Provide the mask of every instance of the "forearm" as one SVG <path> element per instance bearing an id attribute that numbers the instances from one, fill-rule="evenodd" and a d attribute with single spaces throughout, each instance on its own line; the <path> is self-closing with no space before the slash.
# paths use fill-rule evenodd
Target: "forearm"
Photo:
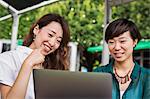
<path id="1" fill-rule="evenodd" d="M 22 68 L 21 68 L 19 73 L 16 79 L 16 80 L 13 85 L 9 92 L 8 91 L 7 99 L 24 99 L 26 94 L 28 84 L 32 70 L 32 66 L 28 66 L 31 64 L 23 63 Z"/>
<path id="2" fill-rule="evenodd" d="M 9 91 L 7 95 L 7 99 L 23 99 L 25 98 L 28 85 L 31 73 L 33 68 L 37 66 L 41 66 L 39 64 L 43 63 L 44 61 L 45 56 L 42 54 L 41 53 L 41 49 L 37 49 L 33 51 L 25 60 L 22 66 L 21 67 L 20 71 L 16 79 L 16 80 L 13 85 Z"/>

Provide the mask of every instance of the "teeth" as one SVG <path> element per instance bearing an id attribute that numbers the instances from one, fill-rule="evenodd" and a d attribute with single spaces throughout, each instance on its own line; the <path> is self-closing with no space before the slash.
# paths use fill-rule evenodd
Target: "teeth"
<path id="1" fill-rule="evenodd" d="M 115 53 L 116 58 L 117 57 L 120 57 L 124 54 L 120 53 Z"/>
<path id="2" fill-rule="evenodd" d="M 46 45 L 45 44 L 46 51 L 50 51 L 50 48 Z"/>

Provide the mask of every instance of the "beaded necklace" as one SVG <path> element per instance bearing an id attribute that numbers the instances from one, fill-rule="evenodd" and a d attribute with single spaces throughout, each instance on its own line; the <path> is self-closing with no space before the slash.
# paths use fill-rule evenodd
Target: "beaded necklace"
<path id="1" fill-rule="evenodd" d="M 124 84 L 130 80 L 129 74 L 132 68 L 130 69 L 126 75 L 122 77 L 123 76 L 119 76 L 116 70 L 116 68 L 114 68 L 114 72 L 117 79 L 120 84 Z"/>

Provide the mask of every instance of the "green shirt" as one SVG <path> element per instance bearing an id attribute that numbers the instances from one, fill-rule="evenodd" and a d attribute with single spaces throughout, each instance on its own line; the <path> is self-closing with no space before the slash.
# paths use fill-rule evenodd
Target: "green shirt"
<path id="1" fill-rule="evenodd" d="M 122 97 L 122 99 L 150 99 L 150 70 L 143 67 L 142 67 L 135 62 L 135 65 L 133 70 L 131 74 L 131 78 L 132 80 L 128 87 L 125 91 Z M 112 88 L 112 99 L 120 99 L 120 95 L 119 84 L 113 72 L 113 62 L 111 62 L 111 63 L 105 66 L 102 66 L 95 69 L 94 72 L 102 72 L 111 73 L 112 75 L 112 83 L 113 81 Z"/>

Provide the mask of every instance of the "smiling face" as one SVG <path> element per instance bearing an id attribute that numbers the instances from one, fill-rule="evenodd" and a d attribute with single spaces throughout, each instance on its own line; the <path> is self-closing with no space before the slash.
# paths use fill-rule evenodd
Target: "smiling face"
<path id="1" fill-rule="evenodd" d="M 128 31 L 126 32 L 125 32 L 119 36 L 118 37 L 114 37 L 114 38 L 108 40 L 108 45 L 110 53 L 115 60 L 116 61 L 120 62 L 125 61 L 129 59 L 133 59 L 132 58 L 133 49 L 137 43 L 137 40 L 133 41 L 133 39 L 132 39 L 129 31 Z"/>
<path id="2" fill-rule="evenodd" d="M 35 49 L 42 47 L 44 47 L 42 52 L 46 55 L 47 55 L 53 52 L 57 49 L 58 49 L 62 40 L 63 35 L 63 31 L 60 23 L 53 21 L 52 22 L 45 26 L 40 29 L 39 29 L 38 25 L 34 28 L 33 33 L 35 34 L 35 38 L 34 41 L 30 46 L 30 48 Z"/>

